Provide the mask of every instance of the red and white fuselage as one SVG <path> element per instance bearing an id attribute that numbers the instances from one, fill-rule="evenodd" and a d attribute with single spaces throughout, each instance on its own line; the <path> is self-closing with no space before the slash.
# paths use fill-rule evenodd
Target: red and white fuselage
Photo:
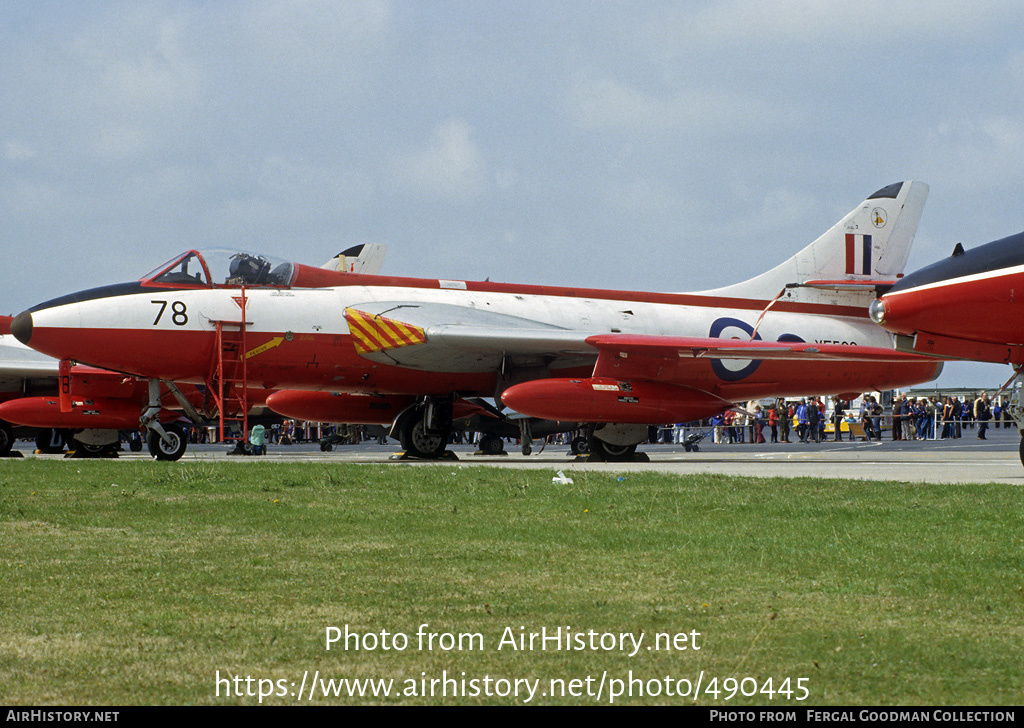
<path id="1" fill-rule="evenodd" d="M 633 293 L 462 282 L 353 276 L 349 285 L 320 289 L 249 289 L 245 290 L 246 350 L 249 384 L 270 389 L 307 389 L 359 393 L 442 395 L 453 393 L 493 396 L 500 380 L 502 359 L 514 360 L 514 369 L 554 377 L 588 377 L 592 372 L 597 351 L 584 340 L 597 334 L 690 337 L 748 341 L 768 300 L 734 299 L 702 295 Z M 215 289 L 147 292 L 66 304 L 33 311 L 29 345 L 54 357 L 163 380 L 203 383 L 215 357 L 215 323 L 241 321 L 239 291 Z M 838 367 L 833 360 L 709 359 L 688 362 L 676 373 L 668 371 L 673 360 L 658 365 L 665 373 L 650 373 L 658 382 L 699 388 L 729 401 L 812 392 L 855 392 L 904 386 L 930 377 L 936 367 L 922 362 L 866 361 Z M 757 340 L 891 349 L 891 337 L 866 318 L 866 307 L 778 301 L 764 317 L 757 331 Z M 353 310 L 422 330 L 426 340 L 414 344 L 402 340 L 367 351 L 365 341 L 376 336 L 358 329 Z M 465 332 L 488 326 L 519 333 L 507 350 L 480 339 L 466 340 Z"/>
<path id="2" fill-rule="evenodd" d="M 185 283 L 185 287 L 118 287 L 82 292 L 35 307 L 15 318 L 11 329 L 20 340 L 49 355 L 142 376 L 174 381 L 209 382 L 219 355 L 216 329 L 244 329 L 243 359 L 249 386 L 436 398 L 497 395 L 525 414 L 568 420 L 657 424 L 709 416 L 736 402 L 762 397 L 856 392 L 906 386 L 935 377 L 940 364 L 892 352 L 892 337 L 869 321 L 867 311 L 876 283 L 902 272 L 928 188 L 921 183 L 899 183 L 878 191 L 812 244 L 767 273 L 735 286 L 689 294 L 636 292 L 352 274 L 328 281 L 299 267 L 289 280 L 275 268 L 268 285 L 220 286 L 193 286 L 188 257 L 153 279 L 157 283 Z M 304 275 L 316 288 L 297 282 Z"/>

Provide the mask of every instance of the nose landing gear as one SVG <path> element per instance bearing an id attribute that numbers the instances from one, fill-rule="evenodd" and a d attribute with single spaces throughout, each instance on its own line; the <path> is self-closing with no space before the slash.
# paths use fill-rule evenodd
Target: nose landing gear
<path id="1" fill-rule="evenodd" d="M 187 430 L 183 425 L 175 424 L 160 425 L 159 416 L 161 410 L 160 395 L 160 381 L 156 379 L 149 379 L 149 401 L 147 409 L 140 418 L 140 423 L 147 428 L 146 440 L 149 452 L 155 459 L 165 461 L 175 461 L 181 458 L 186 450 L 188 443 Z"/>
<path id="2" fill-rule="evenodd" d="M 181 458 L 187 449 L 188 439 L 187 429 L 183 426 L 178 424 L 168 424 L 161 427 L 162 434 L 153 429 L 148 432 L 146 439 L 148 450 L 151 456 L 158 460 L 167 461 L 175 461 Z"/>

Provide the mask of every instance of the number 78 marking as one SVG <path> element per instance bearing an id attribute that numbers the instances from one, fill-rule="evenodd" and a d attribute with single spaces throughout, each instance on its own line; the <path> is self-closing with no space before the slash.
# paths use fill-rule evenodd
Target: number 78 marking
<path id="1" fill-rule="evenodd" d="M 188 323 L 187 308 L 186 303 L 179 301 L 172 303 L 172 310 L 173 314 L 171 318 L 173 324 L 177 326 L 183 326 Z M 156 326 L 160 321 L 168 305 L 168 301 L 164 300 L 151 300 L 151 303 L 161 306 L 152 325 Z"/>

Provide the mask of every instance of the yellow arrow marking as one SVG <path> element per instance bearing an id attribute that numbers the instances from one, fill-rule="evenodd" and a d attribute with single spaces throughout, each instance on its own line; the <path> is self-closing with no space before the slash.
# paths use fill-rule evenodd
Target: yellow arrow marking
<path id="1" fill-rule="evenodd" d="M 247 352 L 244 357 L 245 359 L 249 359 L 276 347 L 281 345 L 284 341 L 284 337 L 273 337 L 272 339 L 260 346 Z"/>

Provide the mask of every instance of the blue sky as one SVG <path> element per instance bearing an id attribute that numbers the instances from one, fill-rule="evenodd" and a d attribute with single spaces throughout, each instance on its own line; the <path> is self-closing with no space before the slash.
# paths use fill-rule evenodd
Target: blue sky
<path id="1" fill-rule="evenodd" d="M 650 290 L 699 290 L 743 280 L 780 262 L 818 236 L 873 191 L 896 180 L 920 179 L 932 186 L 908 271 L 948 255 L 957 241 L 969 247 L 1024 230 L 1024 34 L 1024 6 L 1016 2 L 771 2 L 473 2 L 417 1 L 61 2 L 0 0 L 0 311 L 14 313 L 56 294 L 136 277 L 186 247 L 239 247 L 315 264 L 358 242 L 387 244 L 386 273 Z M 1008 374 L 1001 366 L 948 366 L 941 385 L 1001 382 Z"/>

